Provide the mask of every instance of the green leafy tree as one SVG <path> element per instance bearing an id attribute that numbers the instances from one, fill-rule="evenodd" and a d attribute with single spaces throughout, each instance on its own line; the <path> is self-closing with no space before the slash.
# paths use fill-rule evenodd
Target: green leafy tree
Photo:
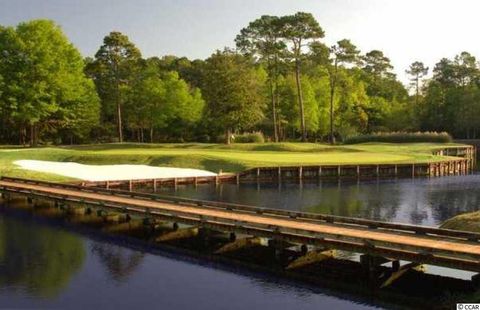
<path id="1" fill-rule="evenodd" d="M 350 40 L 345 39 L 338 41 L 336 45 L 332 46 L 331 52 L 333 59 L 333 67 L 330 71 L 330 135 L 329 139 L 331 144 L 335 144 L 334 127 L 334 109 L 335 91 L 337 86 L 339 65 L 340 66 L 347 64 L 351 64 L 357 62 L 358 60 L 359 51 L 354 44 L 351 43 Z"/>
<path id="2" fill-rule="evenodd" d="M 423 129 L 431 130 L 441 128 L 450 132 L 457 136 L 469 138 L 477 136 L 477 132 L 480 126 L 478 119 L 480 106 L 478 99 L 480 96 L 480 72 L 475 57 L 467 52 L 462 52 L 452 60 L 444 58 L 439 61 L 434 67 L 432 80 L 427 83 L 425 93 L 425 97 L 422 114 L 422 119 Z"/>
<path id="3" fill-rule="evenodd" d="M 149 59 L 139 72 L 139 76 L 136 80 L 132 87 L 128 101 L 126 105 L 128 112 L 127 116 L 129 127 L 136 129 L 139 134 L 139 141 L 144 142 L 144 129 L 148 129 L 150 133 L 150 142 L 154 142 L 154 130 L 160 130 L 167 134 L 184 136 L 201 117 L 204 107 L 204 103 L 199 89 L 195 88 L 190 88 L 184 80 L 180 79 L 178 73 L 174 71 L 165 72 L 160 69 L 155 60 Z"/>
<path id="4" fill-rule="evenodd" d="M 282 40 L 281 36 L 282 26 L 280 17 L 264 15 L 249 24 L 248 27 L 242 29 L 235 39 L 236 44 L 238 49 L 247 55 L 259 58 L 266 66 L 268 74 L 268 83 L 271 106 L 274 138 L 275 143 L 279 141 L 276 106 L 276 102 L 278 95 L 278 77 L 280 73 L 281 58 L 285 53 L 286 46 Z"/>
<path id="5" fill-rule="evenodd" d="M 313 41 L 317 40 L 324 37 L 324 32 L 311 13 L 298 12 L 295 14 L 281 17 L 282 33 L 282 37 L 290 43 L 291 58 L 293 59 L 295 70 L 295 77 L 296 81 L 298 102 L 300 111 L 300 121 L 301 125 L 302 141 L 306 141 L 307 137 L 307 131 L 305 121 L 305 112 L 301 81 L 301 64 L 302 60 L 305 56 L 304 47 L 308 45 Z"/>
<path id="6" fill-rule="evenodd" d="M 415 87 L 415 104 L 418 105 L 419 101 L 420 89 L 422 78 L 426 76 L 428 73 L 429 68 L 425 66 L 422 62 L 416 61 L 410 65 L 410 66 L 408 70 L 406 70 L 406 73 L 410 76 L 411 86 Z"/>
<path id="7" fill-rule="evenodd" d="M 212 127 L 225 132 L 227 144 L 231 142 L 231 133 L 235 130 L 247 130 L 252 128 L 264 118 L 264 111 L 265 103 L 261 95 L 264 81 L 255 69 L 249 59 L 244 57 L 229 50 L 218 51 L 207 59 L 205 67 L 204 84 L 202 88 L 202 93 L 206 101 L 206 113 Z"/>
<path id="8" fill-rule="evenodd" d="M 3 53 L 0 57 L 0 74 L 5 85 L 1 101 L 15 123 L 20 128 L 21 136 L 25 136 L 26 127 L 30 127 L 30 145 L 36 145 L 43 132 L 47 129 L 51 131 L 69 127 L 73 118 L 78 122 L 84 122 L 85 130 L 95 123 L 95 116 L 89 115 L 85 116 L 80 113 L 74 113 L 75 110 L 84 110 L 87 105 L 95 111 L 98 100 L 89 80 L 88 80 L 83 72 L 84 62 L 79 52 L 68 40 L 60 28 L 54 22 L 47 20 L 33 20 L 28 22 L 20 23 L 15 29 L 11 27 L 0 29 L 0 49 Z"/>
<path id="9" fill-rule="evenodd" d="M 122 107 L 126 99 L 127 94 L 136 75 L 141 57 L 141 53 L 125 34 L 118 32 L 112 32 L 104 38 L 103 43 L 95 55 L 95 59 L 87 68 L 87 72 L 94 80 L 100 97 L 102 101 L 102 110 L 104 120 L 109 121 L 116 119 L 117 127 L 118 141 L 123 143 Z"/>

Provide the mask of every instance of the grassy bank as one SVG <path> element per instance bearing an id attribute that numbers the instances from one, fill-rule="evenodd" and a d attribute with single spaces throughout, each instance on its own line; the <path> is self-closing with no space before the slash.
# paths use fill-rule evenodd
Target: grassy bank
<path id="1" fill-rule="evenodd" d="M 112 144 L 88 145 L 69 147 L 49 147 L 32 149 L 26 148 L 0 147 L 0 175 L 32 178 L 44 180 L 65 181 L 65 177 L 23 170 L 12 163 L 16 160 L 27 159 L 58 161 L 64 162 L 68 161 L 89 164 L 143 164 L 155 166 L 162 166 L 196 168 L 217 172 L 221 170 L 225 172 L 238 172 L 250 168 L 264 166 L 347 164 L 417 163 L 443 160 L 446 158 L 432 155 L 433 150 L 459 146 L 459 144 L 409 143 L 398 144 L 386 143 L 370 143 L 340 146 L 333 146 L 310 143 L 282 143 L 276 144 L 266 143 L 264 144 L 235 144 L 231 145 L 211 144 Z"/>
<path id="2" fill-rule="evenodd" d="M 455 216 L 449 219 L 442 224 L 441 227 L 442 228 L 457 230 L 469 231 L 474 232 L 480 233 L 480 211 L 475 212 L 466 213 Z"/>

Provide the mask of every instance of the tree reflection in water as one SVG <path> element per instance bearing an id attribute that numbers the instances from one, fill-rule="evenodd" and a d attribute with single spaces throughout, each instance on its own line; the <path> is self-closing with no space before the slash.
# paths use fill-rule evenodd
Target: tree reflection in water
<path id="1" fill-rule="evenodd" d="M 91 252 L 97 256 L 108 272 L 109 276 L 114 280 L 118 282 L 125 282 L 128 278 L 140 265 L 144 257 L 144 253 L 134 251 L 118 246 L 113 245 L 111 244 L 94 242 L 91 247 Z"/>
<path id="2" fill-rule="evenodd" d="M 73 234 L 58 229 L 41 226 L 31 221 L 4 217 L 0 213 L 0 287 L 13 291 L 25 292 L 30 296 L 46 298 L 51 298 L 59 295 L 82 266 L 85 258 L 85 251 L 83 241 Z"/>

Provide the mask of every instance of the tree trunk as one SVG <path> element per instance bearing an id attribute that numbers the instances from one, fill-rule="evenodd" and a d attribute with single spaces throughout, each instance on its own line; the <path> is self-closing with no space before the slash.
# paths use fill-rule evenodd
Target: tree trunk
<path id="1" fill-rule="evenodd" d="M 35 124 L 30 124 L 30 146 L 32 147 L 36 147 L 38 144 L 38 132 L 37 125 Z"/>
<path id="2" fill-rule="evenodd" d="M 38 128 L 37 124 L 31 124 L 30 127 L 30 146 L 32 147 L 36 147 L 38 144 Z"/>
<path id="3" fill-rule="evenodd" d="M 271 78 L 270 79 L 270 90 L 271 96 L 272 112 L 273 120 L 274 136 L 274 140 L 275 142 L 279 142 L 278 129 L 277 125 L 276 108 L 276 104 L 274 87 Z"/>
<path id="4" fill-rule="evenodd" d="M 123 137 L 122 122 L 122 115 L 121 106 L 120 102 L 117 102 L 117 120 L 118 138 L 120 143 L 124 142 L 123 141 Z"/>
<path id="5" fill-rule="evenodd" d="M 150 127 L 150 143 L 153 143 L 153 135 L 154 131 L 153 127 Z"/>
<path id="6" fill-rule="evenodd" d="M 225 136 L 225 141 L 227 145 L 230 145 L 231 143 L 231 129 L 227 128 L 229 129 L 226 129 Z"/>
<path id="7" fill-rule="evenodd" d="M 26 142 L 26 134 L 27 134 L 26 130 L 26 126 L 24 125 L 22 125 L 20 131 L 20 144 L 24 146 L 25 146 Z"/>
<path id="8" fill-rule="evenodd" d="M 419 96 L 419 78 L 417 75 L 416 82 L 416 88 L 415 103 L 418 108 Z"/>
<path id="9" fill-rule="evenodd" d="M 277 111 L 275 111 L 275 117 L 277 124 L 277 130 L 279 137 L 279 141 L 284 140 L 286 136 L 281 134 L 282 129 L 279 115 Z M 279 102 L 278 86 L 278 82 L 276 77 L 275 84 L 275 98 L 276 106 L 280 101 Z"/>
<path id="10" fill-rule="evenodd" d="M 307 140 L 307 136 L 305 122 L 304 108 L 302 91 L 300 77 L 300 64 L 299 60 L 296 60 L 295 69 L 295 75 L 297 88 L 297 92 L 300 109 L 301 127 L 301 132 L 302 136 L 301 139 L 303 143 Z"/>
<path id="11" fill-rule="evenodd" d="M 334 130 L 334 123 L 333 125 L 334 119 L 334 113 L 333 109 L 335 92 L 337 76 L 337 62 L 335 59 L 335 66 L 334 75 L 332 79 L 331 78 L 330 93 L 330 135 L 329 140 L 330 144 L 334 145 L 335 143 Z"/>

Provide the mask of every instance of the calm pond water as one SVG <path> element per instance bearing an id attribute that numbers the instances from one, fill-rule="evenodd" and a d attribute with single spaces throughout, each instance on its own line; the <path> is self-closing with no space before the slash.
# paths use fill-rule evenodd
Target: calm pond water
<path id="1" fill-rule="evenodd" d="M 16 211 L 12 212 L 0 209 L 0 308 L 103 308 L 222 309 L 357 309 L 376 307 L 375 303 L 368 300 L 353 300 L 349 297 L 341 297 L 339 293 L 295 283 L 258 273 L 241 270 L 187 257 L 97 237 L 94 233 L 78 232 L 47 220 Z M 180 187 L 176 192 L 166 189 L 161 192 L 196 198 L 228 201 L 274 208 L 289 209 L 427 225 L 436 225 L 456 214 L 479 209 L 480 190 L 480 174 L 448 178 L 365 182 L 360 184 L 349 182 L 315 184 L 249 185 L 232 185 L 188 187 Z"/>

